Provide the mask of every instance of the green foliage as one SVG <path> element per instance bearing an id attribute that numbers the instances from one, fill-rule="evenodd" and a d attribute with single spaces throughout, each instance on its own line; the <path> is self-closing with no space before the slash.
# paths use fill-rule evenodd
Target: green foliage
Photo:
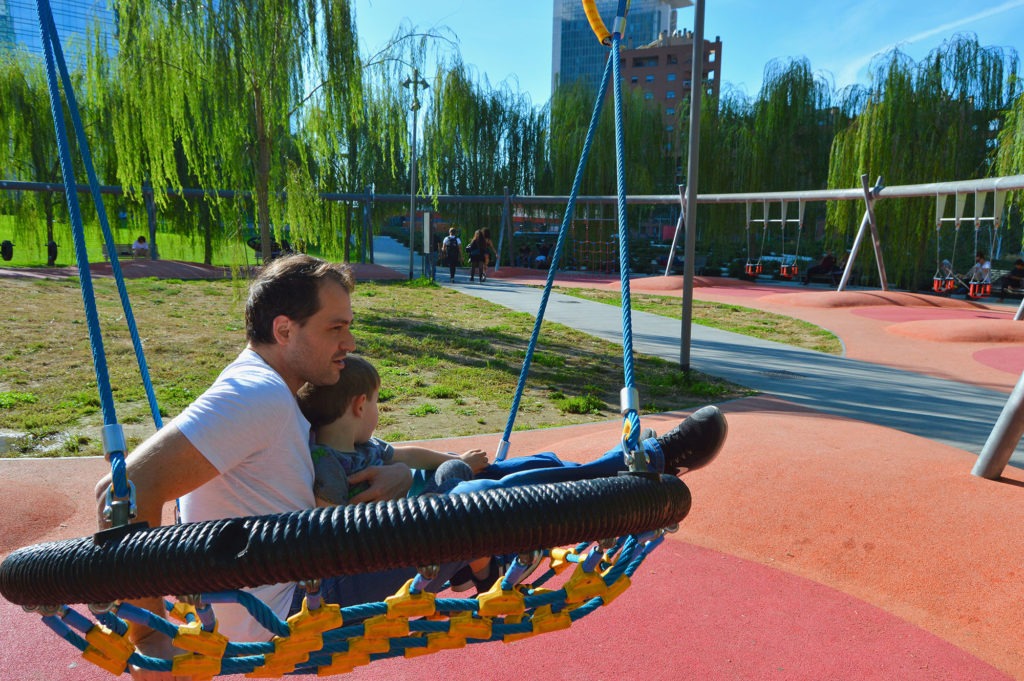
<path id="1" fill-rule="evenodd" d="M 193 180 L 207 189 L 251 190 L 254 202 L 210 199 L 222 224 L 245 224 L 246 216 L 255 214 L 266 258 L 271 245 L 271 224 L 289 225 L 291 241 L 333 246 L 339 226 L 337 206 L 319 201 L 317 191 L 334 190 L 344 182 L 341 153 L 334 131 L 346 129 L 358 108 L 359 94 L 355 36 L 348 2 L 341 0 L 249 0 L 205 5 L 199 12 L 188 3 L 169 4 L 155 0 L 124 0 L 118 4 L 120 53 L 117 72 L 122 98 L 115 133 L 119 180 L 129 191 L 136 192 L 147 182 L 179 189 Z M 211 229 L 212 211 L 204 225 L 192 225 L 194 230 Z M 331 130 L 330 141 L 322 133 Z"/>
<path id="2" fill-rule="evenodd" d="M 350 260 L 350 246 L 364 241 L 360 212 L 346 202 L 322 200 L 323 192 L 404 194 L 409 187 L 412 89 L 401 86 L 416 67 L 429 84 L 418 92 L 417 192 L 468 238 L 476 228 L 499 226 L 500 203 L 441 203 L 441 195 L 561 195 L 572 186 L 594 103 L 594 92 L 581 83 L 560 85 L 547 106 L 537 106 L 510 83 L 491 84 L 462 62 L 455 36 L 445 29 L 423 30 L 404 22 L 378 54 L 360 55 L 352 3 L 344 0 L 246 0 L 198 5 L 156 0 L 119 1 L 119 52 L 114 56 L 97 43 L 84 70 L 73 70 L 72 78 L 101 182 L 124 185 L 128 196 L 105 198 L 116 239 L 148 232 L 143 187 L 199 187 L 209 192 L 204 198 L 156 192 L 161 255 L 243 265 L 253 257 L 244 240 L 257 228 L 265 249 L 287 229 L 290 242 L 310 252 Z M 896 49 L 874 60 L 870 85 L 837 91 L 802 58 L 769 62 L 761 91 L 753 98 L 726 89 L 718 101 L 702 97 L 700 184 L 701 194 L 858 187 L 862 173 L 891 185 L 1017 174 L 1024 171 L 1024 104 L 1020 99 L 1018 55 L 1011 49 L 982 47 L 973 36 L 955 36 L 917 64 Z M 39 58 L 10 50 L 0 57 L 0 170 L 6 179 L 60 182 L 48 92 Z M 626 87 L 623 105 L 628 194 L 670 194 L 685 180 L 689 102 L 681 98 L 671 131 L 665 128 L 662 108 Z M 909 288 L 931 271 L 935 247 L 950 248 L 948 235 L 936 245 L 932 201 L 881 201 L 876 208 L 891 282 Z M 32 265 L 51 238 L 60 243 L 63 265 L 71 260 L 64 198 L 52 192 L 0 193 L 0 233 L 16 237 L 16 261 Z M 697 211 L 699 249 L 721 265 L 754 252 L 742 204 L 719 204 Z M 610 242 L 614 205 L 579 206 L 562 264 L 611 270 L 615 263 L 589 258 L 580 244 Z M 580 191 L 586 196 L 615 193 L 614 106 L 606 99 Z M 857 202 L 806 205 L 804 250 L 813 227 L 827 222 L 824 248 L 838 250 L 848 245 L 863 210 Z M 630 206 L 626 216 L 632 236 L 667 215 L 664 207 Z M 377 200 L 369 212 L 374 225 L 406 209 Z M 548 219 L 560 218 L 564 205 L 516 207 Z M 650 270 L 645 231 L 632 266 Z M 1018 212 L 1006 221 L 1019 229 L 1021 195 L 1008 202 Z M 787 251 L 775 232 L 765 250 Z M 85 205 L 86 226 L 95 226 L 95 211 Z M 211 193 L 216 189 L 235 190 L 231 196 Z M 86 237 L 95 255 L 96 234 Z"/>
<path id="3" fill-rule="evenodd" d="M 1017 86 L 1018 57 L 1011 49 L 981 47 L 974 37 L 956 36 L 916 64 L 896 48 L 875 60 L 863 107 L 845 130 L 836 134 L 829 171 L 829 187 L 857 186 L 862 173 L 873 183 L 878 175 L 889 185 L 965 180 L 988 176 L 992 171 L 993 131 L 998 130 L 1003 110 L 1012 102 Z M 936 266 L 935 201 L 930 199 L 880 201 L 875 207 L 875 218 L 885 238 L 887 276 L 894 285 L 914 289 L 931 276 Z M 853 202 L 833 202 L 828 208 L 829 238 L 835 244 L 849 243 L 861 219 L 863 206 Z M 991 238 L 978 246 L 991 250 Z"/>
<path id="4" fill-rule="evenodd" d="M 605 403 L 597 397 L 590 393 L 585 393 L 584 395 L 574 396 L 554 400 L 556 405 L 563 412 L 574 414 L 600 414 L 606 407 Z"/>

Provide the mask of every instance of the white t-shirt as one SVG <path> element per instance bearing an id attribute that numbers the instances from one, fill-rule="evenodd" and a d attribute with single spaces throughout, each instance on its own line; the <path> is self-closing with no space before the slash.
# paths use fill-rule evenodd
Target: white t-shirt
<path id="1" fill-rule="evenodd" d="M 251 349 L 245 349 L 220 375 L 212 386 L 172 422 L 219 472 L 218 476 L 180 499 L 182 522 L 190 522 L 241 516 L 273 514 L 314 508 L 313 482 L 314 470 L 309 451 L 309 423 L 302 414 L 292 393 L 279 374 Z M 271 634 L 253 620 L 240 605 L 217 604 L 215 608 L 221 632 L 235 642 L 269 640 Z M 249 589 L 280 616 L 287 616 L 295 586 L 292 582 Z"/>

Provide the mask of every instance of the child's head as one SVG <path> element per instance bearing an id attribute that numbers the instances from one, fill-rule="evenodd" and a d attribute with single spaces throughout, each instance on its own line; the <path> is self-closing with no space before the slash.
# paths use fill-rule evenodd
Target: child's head
<path id="1" fill-rule="evenodd" d="M 307 383 L 299 391 L 297 397 L 300 409 L 314 430 L 334 422 L 344 414 L 358 398 L 362 397 L 369 401 L 376 402 L 376 396 L 381 384 L 380 377 L 374 366 L 366 359 L 353 355 L 347 355 L 339 379 L 334 385 L 316 386 Z"/>

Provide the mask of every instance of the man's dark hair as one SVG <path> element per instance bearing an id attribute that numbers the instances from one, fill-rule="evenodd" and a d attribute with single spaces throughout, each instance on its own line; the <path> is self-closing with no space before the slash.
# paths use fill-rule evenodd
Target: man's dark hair
<path id="1" fill-rule="evenodd" d="M 348 355 L 338 381 L 332 385 L 317 386 L 307 383 L 298 391 L 297 400 L 301 411 L 314 429 L 331 423 L 341 417 L 355 399 L 360 396 L 369 396 L 381 387 L 381 379 L 375 367 L 367 360 L 358 356 Z"/>
<path id="2" fill-rule="evenodd" d="M 341 285 L 350 295 L 356 285 L 351 270 L 347 265 L 329 262 L 303 254 L 281 256 L 266 265 L 251 285 L 245 311 L 247 341 L 258 344 L 269 344 L 275 342 L 272 325 L 275 318 L 282 315 L 302 324 L 316 313 L 320 308 L 319 290 L 324 282 L 332 281 Z"/>

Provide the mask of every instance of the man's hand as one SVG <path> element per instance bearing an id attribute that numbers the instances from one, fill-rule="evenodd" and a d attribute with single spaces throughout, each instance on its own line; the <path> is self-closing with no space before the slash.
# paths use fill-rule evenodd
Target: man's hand
<path id="1" fill-rule="evenodd" d="M 489 459 L 486 451 L 479 449 L 471 449 L 460 455 L 459 458 L 470 466 L 475 476 L 489 465 Z"/>
<path id="2" fill-rule="evenodd" d="M 350 503 L 362 503 L 376 501 L 399 499 L 405 497 L 412 485 L 413 479 L 411 469 L 403 463 L 394 463 L 387 465 L 369 467 L 352 475 L 347 478 L 351 489 L 363 483 L 368 483 L 369 487 L 350 499 Z"/>

